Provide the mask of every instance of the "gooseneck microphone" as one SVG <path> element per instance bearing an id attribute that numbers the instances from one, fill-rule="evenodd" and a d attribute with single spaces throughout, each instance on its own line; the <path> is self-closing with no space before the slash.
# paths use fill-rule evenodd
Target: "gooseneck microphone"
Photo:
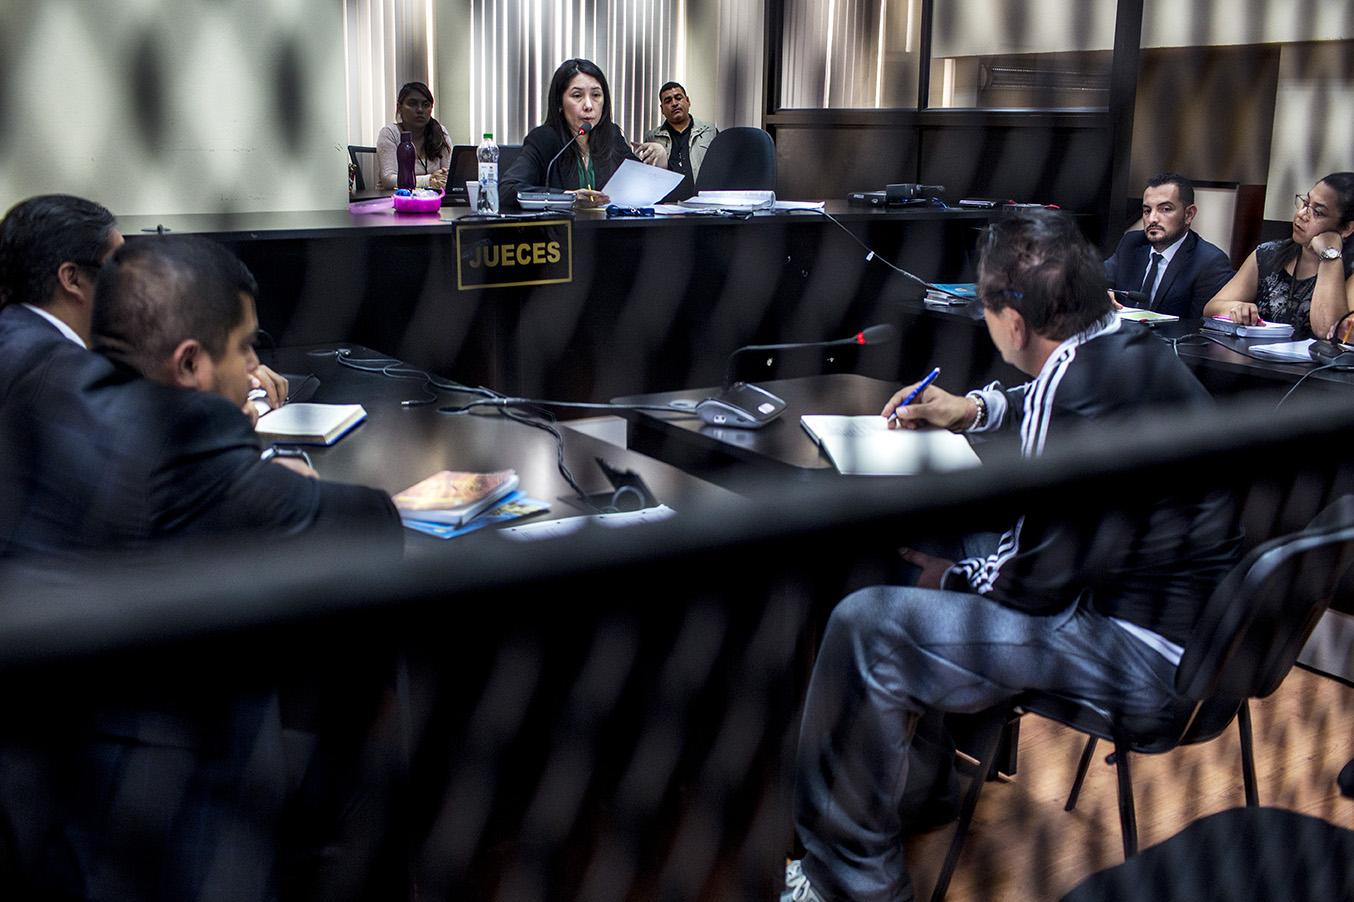
<path id="1" fill-rule="evenodd" d="M 550 171 L 554 164 L 567 149 L 575 144 L 578 138 L 588 135 L 593 129 L 593 124 L 590 122 L 584 122 L 579 127 L 572 140 L 566 141 L 560 149 L 548 163 L 545 171 L 543 187 L 549 190 L 549 183 Z"/>
<path id="2" fill-rule="evenodd" d="M 763 352 L 851 345 L 882 345 L 896 340 L 899 332 L 894 325 L 885 323 L 870 326 L 849 337 L 833 340 L 743 346 L 731 353 L 726 365 L 725 386 L 732 385 L 735 374 L 735 361 L 740 354 L 751 352 Z"/>
<path id="3" fill-rule="evenodd" d="M 735 361 L 740 353 L 763 352 L 807 348 L 819 348 L 850 345 L 879 345 L 894 341 L 899 333 L 892 324 L 878 324 L 866 328 L 849 337 L 833 340 L 744 346 L 734 351 L 728 360 L 723 391 L 696 404 L 695 411 L 702 421 L 716 427 L 734 427 L 740 429 L 758 429 L 777 419 L 787 407 L 786 402 L 758 385 L 734 381 Z"/>

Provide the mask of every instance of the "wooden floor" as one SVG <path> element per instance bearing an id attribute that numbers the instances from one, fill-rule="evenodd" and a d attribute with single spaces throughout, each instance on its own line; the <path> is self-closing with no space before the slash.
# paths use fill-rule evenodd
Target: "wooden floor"
<path id="1" fill-rule="evenodd" d="M 1027 716 L 1021 723 L 1019 777 L 1011 783 L 991 782 L 984 788 L 971 833 L 947 898 L 954 901 L 1057 900 L 1090 873 L 1122 862 L 1114 767 L 1105 763 L 1106 744 L 1100 744 L 1075 812 L 1062 811 L 1084 741 L 1080 735 L 1042 718 Z M 1296 810 L 1354 830 L 1354 800 L 1340 796 L 1334 782 L 1339 771 L 1354 755 L 1354 688 L 1296 668 L 1272 697 L 1252 704 L 1257 774 L 1261 804 Z M 1156 756 L 1133 756 L 1134 790 L 1141 848 L 1163 841 L 1200 816 L 1244 805 L 1236 725 L 1211 742 Z M 949 828 L 911 840 L 906 849 L 918 899 L 928 898 L 953 832 Z"/>

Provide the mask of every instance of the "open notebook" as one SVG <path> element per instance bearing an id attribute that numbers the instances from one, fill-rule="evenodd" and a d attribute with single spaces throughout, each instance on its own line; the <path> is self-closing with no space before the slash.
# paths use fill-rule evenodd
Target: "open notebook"
<path id="1" fill-rule="evenodd" d="M 880 416 L 803 415 L 800 419 L 802 427 L 820 446 L 839 472 L 846 475 L 911 475 L 927 471 L 948 471 L 978 466 L 981 462 L 964 436 L 943 430 L 888 430 L 886 420 Z"/>

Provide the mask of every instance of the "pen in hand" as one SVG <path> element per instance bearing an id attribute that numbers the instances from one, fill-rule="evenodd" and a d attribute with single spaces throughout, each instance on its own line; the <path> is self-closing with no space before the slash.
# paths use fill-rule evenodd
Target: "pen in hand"
<path id="1" fill-rule="evenodd" d="M 896 421 L 898 417 L 898 411 L 907 406 L 914 400 L 936 379 L 940 372 L 940 367 L 935 367 L 928 375 L 921 380 L 913 390 L 901 401 L 888 418 L 890 422 Z"/>

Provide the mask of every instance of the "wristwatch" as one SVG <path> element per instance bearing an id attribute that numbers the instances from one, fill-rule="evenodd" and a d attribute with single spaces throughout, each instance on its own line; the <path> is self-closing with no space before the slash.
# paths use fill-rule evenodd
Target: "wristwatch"
<path id="1" fill-rule="evenodd" d="M 1342 256 L 1341 249 L 1334 247 L 1328 247 L 1318 252 L 1318 257 L 1322 260 L 1327 261 L 1339 259 Z"/>

